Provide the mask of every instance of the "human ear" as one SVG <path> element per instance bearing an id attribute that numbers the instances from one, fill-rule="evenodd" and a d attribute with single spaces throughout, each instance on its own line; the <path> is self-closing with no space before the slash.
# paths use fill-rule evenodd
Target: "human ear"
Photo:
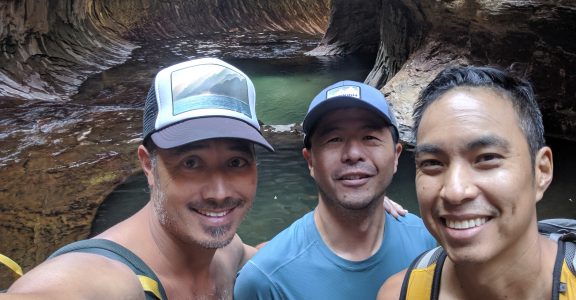
<path id="1" fill-rule="evenodd" d="M 141 144 L 138 148 L 137 152 L 141 167 L 147 179 L 148 184 L 150 187 L 154 185 L 154 178 L 152 170 L 152 166 L 150 154 L 146 148 L 142 145 Z"/>
<path id="2" fill-rule="evenodd" d="M 314 172 L 313 163 L 312 161 L 310 149 L 306 148 L 303 148 L 302 150 L 302 154 L 304 158 L 307 162 L 308 168 L 309 168 L 309 172 L 311 177 L 314 178 Z"/>
<path id="3" fill-rule="evenodd" d="M 394 173 L 396 173 L 398 164 L 398 161 L 401 154 L 403 148 L 401 143 L 397 143 L 395 146 L 395 152 Z"/>
<path id="4" fill-rule="evenodd" d="M 535 161 L 534 165 L 535 169 L 535 178 L 534 178 L 536 186 L 536 202 L 540 201 L 551 182 L 553 177 L 553 159 L 552 150 L 547 146 L 540 149 L 537 153 L 535 157 Z"/>

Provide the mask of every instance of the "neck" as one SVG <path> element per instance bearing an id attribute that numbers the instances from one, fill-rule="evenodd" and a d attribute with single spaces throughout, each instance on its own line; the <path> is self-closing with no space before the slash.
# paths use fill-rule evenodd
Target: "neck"
<path id="1" fill-rule="evenodd" d="M 463 264 L 456 265 L 447 258 L 442 275 L 442 293 L 450 290 L 450 296 L 446 295 L 446 298 L 465 299 L 546 299 L 550 297 L 552 288 L 552 277 L 557 247 L 555 243 L 545 237 L 539 235 L 532 238 L 529 244 L 514 255 L 500 255 L 498 259 L 488 262 Z"/>
<path id="2" fill-rule="evenodd" d="M 376 253 L 380 247 L 383 239 L 383 235 L 385 220 L 385 215 L 383 205 L 383 200 L 375 202 L 375 206 L 361 211 L 346 211 L 338 210 L 328 206 L 320 199 L 319 203 L 314 212 L 314 220 L 322 238 L 329 248 L 339 256 L 345 259 L 356 261 L 367 259 Z"/>

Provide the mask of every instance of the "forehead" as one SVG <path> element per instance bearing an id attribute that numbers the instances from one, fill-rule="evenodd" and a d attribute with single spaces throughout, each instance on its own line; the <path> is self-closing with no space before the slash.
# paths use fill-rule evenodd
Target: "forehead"
<path id="1" fill-rule="evenodd" d="M 178 154 L 193 151 L 197 151 L 209 149 L 221 148 L 229 151 L 242 152 L 248 153 L 254 156 L 254 147 L 253 143 L 242 139 L 224 138 L 217 138 L 213 139 L 210 139 L 198 141 L 190 143 L 174 148 L 168 149 L 170 153 Z"/>
<path id="2" fill-rule="evenodd" d="M 417 134 L 417 144 L 432 139 L 439 140 L 484 135 L 507 136 L 511 134 L 524 138 L 519 124 L 517 115 L 511 101 L 507 99 L 507 95 L 489 88 L 477 87 L 459 87 L 451 90 L 441 96 L 428 107 L 422 117 Z"/>
<path id="3" fill-rule="evenodd" d="M 388 125 L 386 121 L 381 117 L 377 114 L 367 109 L 361 108 L 342 108 L 330 111 L 323 116 L 319 121 L 316 127 L 317 131 L 318 129 L 335 128 L 346 127 L 346 124 L 353 123 L 358 123 L 365 124 L 365 126 L 378 127 L 380 128 Z"/>

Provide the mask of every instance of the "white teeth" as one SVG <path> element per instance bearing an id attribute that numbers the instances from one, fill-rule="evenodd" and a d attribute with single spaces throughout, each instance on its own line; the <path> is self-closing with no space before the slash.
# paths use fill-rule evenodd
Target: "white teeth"
<path id="1" fill-rule="evenodd" d="M 482 218 L 478 218 L 467 220 L 460 221 L 454 220 L 448 220 L 447 218 L 446 223 L 447 227 L 454 229 L 467 229 L 480 226 L 487 222 L 487 218 L 483 217 Z"/>
<path id="2" fill-rule="evenodd" d="M 204 211 L 198 210 L 199 213 L 209 217 L 221 217 L 225 216 L 228 212 L 229 211 L 218 212 Z"/>

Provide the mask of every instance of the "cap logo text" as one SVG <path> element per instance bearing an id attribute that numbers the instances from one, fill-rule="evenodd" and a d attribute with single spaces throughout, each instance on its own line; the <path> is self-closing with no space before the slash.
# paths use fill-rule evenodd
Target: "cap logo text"
<path id="1" fill-rule="evenodd" d="M 360 87 L 356 86 L 341 86 L 328 90 L 326 93 L 327 98 L 339 97 L 343 96 L 356 98 L 360 99 Z"/>

